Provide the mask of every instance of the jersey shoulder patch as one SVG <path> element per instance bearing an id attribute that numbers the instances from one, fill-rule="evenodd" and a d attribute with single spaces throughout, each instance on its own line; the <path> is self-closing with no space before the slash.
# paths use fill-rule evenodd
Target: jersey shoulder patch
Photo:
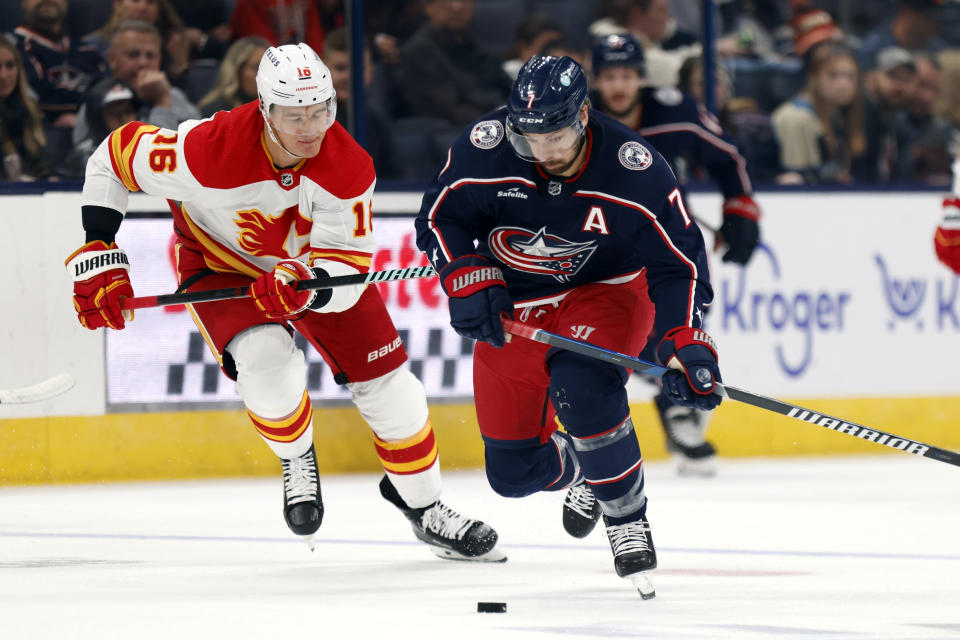
<path id="1" fill-rule="evenodd" d="M 663 87 L 655 90 L 654 97 L 657 101 L 666 106 L 678 106 L 683 100 L 683 93 L 678 89 L 671 87 Z"/>
<path id="2" fill-rule="evenodd" d="M 476 147 L 482 149 L 491 149 L 497 146 L 503 138 L 504 134 L 504 128 L 502 123 L 498 120 L 485 120 L 477 123 L 472 129 L 469 136 L 471 143 Z"/>
<path id="3" fill-rule="evenodd" d="M 645 146 L 638 142 L 632 140 L 626 142 L 621 145 L 618 151 L 618 157 L 621 164 L 629 170 L 638 171 L 646 170 L 652 165 L 654 160 L 653 155 Z"/>

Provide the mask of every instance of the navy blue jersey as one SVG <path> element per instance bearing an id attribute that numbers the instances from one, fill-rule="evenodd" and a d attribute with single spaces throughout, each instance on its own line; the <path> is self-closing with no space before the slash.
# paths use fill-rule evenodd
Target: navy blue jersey
<path id="1" fill-rule="evenodd" d="M 24 26 L 14 29 L 13 35 L 23 58 L 25 73 L 29 84 L 37 94 L 40 109 L 51 122 L 63 113 L 76 113 L 88 90 L 106 71 L 105 61 L 95 47 L 75 42 L 66 36 L 55 42 Z"/>
<path id="2" fill-rule="evenodd" d="M 681 185 L 685 185 L 692 172 L 703 168 L 717 184 L 725 199 L 752 193 L 752 188 L 746 169 L 746 162 L 731 139 L 726 136 L 715 117 L 707 111 L 691 96 L 673 88 L 660 88 L 646 87 L 641 90 L 641 116 L 636 128 L 669 163 Z"/>
<path id="3" fill-rule="evenodd" d="M 417 244 L 438 270 L 455 258 L 478 253 L 501 267 L 513 301 L 518 308 L 558 301 L 576 286 L 596 282 L 619 283 L 645 276 L 656 311 L 654 339 L 675 326 L 700 326 L 703 308 L 712 300 L 704 243 L 699 229 L 688 216 L 676 180 L 669 166 L 640 135 L 600 112 L 590 110 L 585 143 L 588 147 L 586 163 L 578 175 L 565 179 L 546 175 L 538 165 L 518 158 L 504 135 L 505 107 L 484 117 L 459 137 L 449 151 L 447 162 L 426 192 L 416 221 Z"/>

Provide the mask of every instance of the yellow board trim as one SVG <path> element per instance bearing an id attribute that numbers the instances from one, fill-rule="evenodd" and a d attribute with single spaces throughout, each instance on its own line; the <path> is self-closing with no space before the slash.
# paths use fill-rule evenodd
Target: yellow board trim
<path id="1" fill-rule="evenodd" d="M 261 475 L 280 477 L 280 462 L 260 438 L 243 410 L 209 411 L 155 413 L 128 413 L 90 416 L 0 419 L 0 484 L 11 485 L 46 483 L 118 481 Z M 907 455 L 839 433 L 734 402 L 725 402 L 715 415 L 709 432 L 722 457 L 876 454 Z M 960 450 L 960 396 L 875 399 L 796 399 L 797 404 L 946 449 Z M 353 406 L 314 409 L 314 439 L 321 473 L 377 472 L 382 468 L 367 426 Z M 483 467 L 483 448 L 472 404 L 439 404 L 431 407 L 431 421 L 444 469 L 475 469 Z M 667 456 L 652 402 L 630 407 L 645 460 L 660 460 Z M 944 464 L 930 459 L 927 464 Z"/>

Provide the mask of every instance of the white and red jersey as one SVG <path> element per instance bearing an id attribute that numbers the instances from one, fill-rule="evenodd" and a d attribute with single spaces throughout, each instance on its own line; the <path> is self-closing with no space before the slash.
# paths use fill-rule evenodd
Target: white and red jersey
<path id="1" fill-rule="evenodd" d="M 376 176 L 371 158 L 337 122 L 326 133 L 319 154 L 285 170 L 274 167 L 265 143 L 262 117 L 255 101 L 228 112 L 220 112 L 208 120 L 187 120 L 174 131 L 133 121 L 112 133 L 99 147 L 87 164 L 82 204 L 105 207 L 126 213 L 129 192 L 140 191 L 182 203 L 174 212 L 179 231 L 197 243 L 207 267 L 220 272 L 234 272 L 256 277 L 271 270 L 279 260 L 289 258 L 307 259 L 310 265 L 334 267 L 329 272 L 368 272 L 375 245 L 372 230 L 370 205 Z"/>

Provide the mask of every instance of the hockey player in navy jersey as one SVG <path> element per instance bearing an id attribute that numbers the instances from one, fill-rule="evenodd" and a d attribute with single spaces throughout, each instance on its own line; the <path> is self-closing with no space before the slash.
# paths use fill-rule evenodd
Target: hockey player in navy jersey
<path id="1" fill-rule="evenodd" d="M 647 518 L 642 458 L 626 398 L 627 369 L 521 339 L 506 341 L 500 315 L 620 352 L 639 353 L 650 338 L 661 361 L 673 368 L 664 378 L 665 392 L 682 405 L 712 410 L 721 400 L 713 391 L 720 375 L 713 341 L 700 329 L 703 309 L 712 299 L 702 234 L 687 214 L 681 191 L 667 163 L 640 135 L 590 107 L 583 69 L 569 57 L 533 56 L 520 71 L 505 106 L 476 122 L 455 141 L 441 170 L 425 194 L 416 223 L 418 246 L 438 269 L 449 302 L 451 324 L 460 335 L 478 340 L 474 353 L 474 387 L 477 416 L 485 447 L 486 474 L 491 487 L 502 496 L 514 497 L 578 487 L 583 505 L 564 503 L 563 524 L 572 535 L 584 537 L 603 514 L 617 574 L 631 579 L 646 599 L 655 593 L 648 574 L 656 567 L 656 555 Z"/>
<path id="2" fill-rule="evenodd" d="M 693 97 L 674 88 L 644 87 L 645 62 L 642 46 L 631 34 L 605 36 L 595 41 L 592 53 L 594 80 L 593 100 L 597 108 L 638 132 L 649 141 L 671 166 L 685 195 L 684 186 L 693 171 L 704 169 L 718 186 L 724 198 L 722 223 L 716 238 L 717 248 L 724 248 L 723 261 L 743 265 L 748 262 L 759 240 L 760 209 L 751 196 L 752 190 L 744 160 L 731 140 L 725 136 L 715 117 L 700 106 Z M 666 395 L 660 392 L 654 400 L 665 433 L 668 450 L 676 457 L 680 475 L 709 476 L 715 474 L 715 448 L 705 437 L 711 414 L 673 404 Z M 652 351 L 644 356 L 650 359 Z"/>

